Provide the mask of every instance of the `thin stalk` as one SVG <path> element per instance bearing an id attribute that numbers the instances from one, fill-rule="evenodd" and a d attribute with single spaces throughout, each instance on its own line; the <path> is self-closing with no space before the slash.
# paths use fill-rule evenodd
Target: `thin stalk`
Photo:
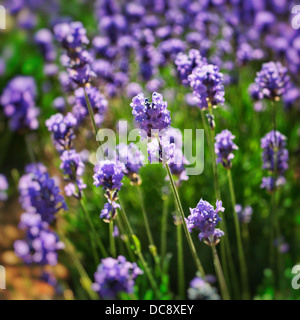
<path id="1" fill-rule="evenodd" d="M 144 200 L 141 188 L 140 186 L 137 186 L 138 194 L 140 200 L 142 211 L 144 221 L 148 238 L 149 242 L 151 246 L 155 247 L 155 246 L 149 222 L 147 214 L 144 203 Z"/>
<path id="2" fill-rule="evenodd" d="M 96 267 L 98 265 L 100 260 L 99 257 L 98 252 L 97 254 L 96 244 L 93 237 L 90 232 L 88 232 L 91 244 L 92 252 L 93 250 L 93 255 Z M 87 214 L 81 202 L 81 206 L 83 213 L 83 214 L 87 229 L 88 230 L 90 229 L 87 217 Z"/>
<path id="3" fill-rule="evenodd" d="M 65 245 L 65 250 L 69 257 L 72 261 L 77 271 L 80 276 L 80 281 L 83 287 L 88 294 L 92 300 L 99 300 L 99 298 L 96 292 L 94 292 L 91 288 L 92 282 L 77 256 L 73 252 L 70 247 L 69 242 L 66 238 L 62 233 L 59 233 L 59 237 L 61 238 Z"/>
<path id="4" fill-rule="evenodd" d="M 25 135 L 25 139 L 27 150 L 31 163 L 36 163 L 36 159 L 31 143 L 30 139 L 28 135 L 29 134 Z"/>
<path id="5" fill-rule="evenodd" d="M 115 239 L 113 235 L 114 229 L 114 225 L 113 220 L 109 222 L 109 231 L 110 237 L 109 235 L 110 241 L 110 251 L 113 258 L 116 258 L 116 248 Z"/>
<path id="6" fill-rule="evenodd" d="M 91 105 L 91 104 L 86 91 L 86 88 L 84 87 L 85 98 L 88 109 L 88 110 L 92 123 L 95 135 L 97 137 L 98 130 L 96 124 L 93 111 Z M 99 145 L 100 147 L 101 145 L 99 141 L 97 141 Z"/>
<path id="7" fill-rule="evenodd" d="M 100 238 L 97 234 L 96 230 L 92 221 L 84 206 L 82 199 L 80 199 L 79 202 L 81 206 L 83 212 L 86 218 L 93 235 L 93 240 L 96 241 L 97 244 L 100 250 L 103 257 L 107 257 L 108 255 L 106 250 Z"/>
<path id="8" fill-rule="evenodd" d="M 245 257 L 243 247 L 241 235 L 239 222 L 237 214 L 235 209 L 236 205 L 236 198 L 233 184 L 231 170 L 229 169 L 228 171 L 227 169 L 229 188 L 232 205 L 232 209 L 234 217 L 234 222 L 236 234 L 239 261 L 242 287 L 245 299 L 249 299 L 249 292 L 248 277 L 247 266 L 245 261 Z"/>
<path id="9" fill-rule="evenodd" d="M 211 245 L 213 260 L 214 264 L 220 287 L 221 293 L 223 300 L 230 300 L 230 296 L 227 287 L 223 272 L 219 258 L 217 252 L 216 247 L 213 245 Z"/>
<path id="10" fill-rule="evenodd" d="M 144 269 L 146 275 L 152 288 L 154 291 L 157 297 L 160 297 L 161 295 L 156 282 L 150 270 L 146 261 L 145 260 L 140 248 L 139 247 L 136 238 L 133 233 L 132 228 L 129 221 L 126 213 L 122 204 L 121 205 L 121 211 L 120 209 L 121 214 L 126 226 L 129 233 L 130 238 L 135 248 L 135 252 L 137 255 Z"/>
<path id="11" fill-rule="evenodd" d="M 132 250 L 130 246 L 129 239 L 124 229 L 124 228 L 121 218 L 120 220 L 120 216 L 118 216 L 116 220 L 117 222 L 118 227 L 120 231 L 124 238 L 125 245 L 129 255 L 131 261 L 134 261 L 134 256 L 132 252 Z"/>
<path id="12" fill-rule="evenodd" d="M 182 231 L 182 225 L 183 224 L 179 223 L 176 225 L 177 233 L 177 249 L 178 253 L 177 257 L 178 269 L 178 289 L 179 295 L 181 299 L 184 299 L 185 295 L 185 285 L 184 266 L 184 257 L 183 250 Z"/>
<path id="13" fill-rule="evenodd" d="M 164 261 L 167 251 L 167 234 L 168 220 L 167 222 L 168 214 L 168 207 L 169 199 L 168 195 L 165 195 L 163 201 L 163 211 L 161 225 L 161 260 Z"/>
<path id="14" fill-rule="evenodd" d="M 197 268 L 203 277 L 204 275 L 205 277 L 205 273 L 202 265 L 200 260 L 198 256 L 192 239 L 185 222 L 185 217 L 184 213 L 179 196 L 176 188 L 175 183 L 168 164 L 164 165 L 166 166 L 167 171 L 170 181 L 173 193 L 182 219 L 185 233 L 191 252 L 195 263 Z"/>

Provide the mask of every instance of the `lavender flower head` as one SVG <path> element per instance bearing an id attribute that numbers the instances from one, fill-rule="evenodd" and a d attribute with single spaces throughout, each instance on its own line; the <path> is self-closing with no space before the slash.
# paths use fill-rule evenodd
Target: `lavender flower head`
<path id="1" fill-rule="evenodd" d="M 1 174 L 0 175 L 0 201 L 6 201 L 7 199 L 7 191 L 9 187 L 7 179 L 5 175 Z"/>
<path id="2" fill-rule="evenodd" d="M 14 245 L 14 249 L 16 254 L 19 258 L 23 259 L 25 263 L 35 263 L 41 265 L 48 265 L 55 266 L 58 261 L 58 255 L 57 251 L 64 249 L 64 243 L 60 242 L 57 234 L 53 231 L 41 228 L 37 228 L 35 233 L 27 232 L 26 239 L 24 240 L 19 240 L 15 241 Z"/>
<path id="3" fill-rule="evenodd" d="M 70 77 L 77 85 L 82 86 L 86 85 L 89 81 L 93 74 L 91 70 L 90 63 L 92 59 L 89 53 L 85 48 L 89 41 L 86 35 L 86 30 L 83 26 L 81 22 L 72 22 L 70 23 L 63 23 L 55 25 L 54 29 L 54 33 L 56 38 L 66 50 L 66 56 L 61 56 L 65 63 L 62 63 L 68 67 L 68 72 Z"/>
<path id="4" fill-rule="evenodd" d="M 56 58 L 56 53 L 55 48 L 53 42 L 53 37 L 51 32 L 47 29 L 41 29 L 35 34 L 34 39 L 35 41 L 38 45 L 44 57 L 44 58 L 47 62 L 51 62 L 55 60 Z"/>
<path id="5" fill-rule="evenodd" d="M 73 149 L 71 150 L 67 150 L 63 152 L 60 158 L 62 162 L 60 168 L 63 172 L 66 177 L 65 179 L 69 182 L 65 187 L 65 191 L 67 196 L 74 196 L 80 199 L 81 195 L 81 191 L 85 189 L 87 185 L 85 185 L 80 177 L 84 174 L 85 166 L 82 160 L 82 156 Z M 78 195 L 76 190 L 76 189 L 78 189 Z"/>
<path id="6" fill-rule="evenodd" d="M 221 300 L 221 299 L 217 292 L 216 288 L 212 287 L 207 281 L 200 277 L 196 277 L 190 282 L 190 286 L 188 290 L 188 299 L 191 300 Z"/>
<path id="7" fill-rule="evenodd" d="M 45 124 L 47 125 L 48 131 L 52 132 L 52 138 L 56 148 L 59 151 L 69 150 L 72 146 L 72 142 L 75 137 L 74 133 L 74 129 L 77 125 L 77 121 L 75 117 L 70 112 L 64 117 L 61 113 L 57 113 L 47 120 Z"/>
<path id="8" fill-rule="evenodd" d="M 142 93 L 133 98 L 132 102 L 130 105 L 133 109 L 132 113 L 135 117 L 136 122 L 138 123 L 140 128 L 146 132 L 148 137 L 152 137 L 151 130 L 158 130 L 160 131 L 166 129 L 170 126 L 171 122 L 170 112 L 167 108 L 167 102 L 163 100 L 163 96 L 155 91 L 152 95 L 152 101 L 151 103 L 147 97 L 146 99 Z"/>
<path id="9" fill-rule="evenodd" d="M 210 64 L 204 64 L 203 66 L 197 67 L 193 70 L 192 74 L 187 77 L 193 90 L 194 94 L 198 100 L 198 105 L 201 109 L 205 109 L 209 107 L 209 105 L 215 107 L 219 104 L 223 104 L 225 100 L 224 97 L 223 74 L 219 70 L 217 66 Z"/>
<path id="10" fill-rule="evenodd" d="M 176 65 L 179 78 L 182 81 L 183 85 L 188 86 L 189 84 L 188 76 L 191 74 L 194 68 L 204 66 L 202 65 L 207 64 L 207 62 L 206 58 L 202 57 L 199 51 L 194 49 L 191 49 L 188 54 L 188 55 L 182 52 L 178 53 L 175 60 L 175 65 Z"/>
<path id="11" fill-rule="evenodd" d="M 98 187 L 101 186 L 105 189 L 109 191 L 120 190 L 122 185 L 122 180 L 124 176 L 125 167 L 123 163 L 116 161 L 105 160 L 98 163 L 100 164 L 95 165 L 94 171 L 95 173 L 93 177 L 94 179 L 94 185 Z"/>
<path id="12" fill-rule="evenodd" d="M 277 165 L 277 170 L 276 174 L 281 175 L 285 173 L 288 168 L 288 163 L 289 157 L 288 150 L 284 147 L 286 147 L 286 137 L 278 131 L 270 131 L 261 141 L 261 147 L 263 150 L 262 158 L 263 156 L 263 168 L 273 173 L 275 169 L 275 155 L 276 153 Z"/>
<path id="13" fill-rule="evenodd" d="M 246 224 L 250 223 L 252 217 L 253 211 L 252 207 L 251 206 L 247 206 L 244 208 L 239 204 L 238 203 L 235 207 L 236 214 L 238 215 L 238 218 L 240 222 Z"/>
<path id="14" fill-rule="evenodd" d="M 117 209 L 121 209 L 121 206 L 117 203 L 113 201 L 109 201 L 104 205 L 104 209 L 101 211 L 100 218 L 103 219 L 104 222 L 109 223 L 113 220 L 114 220 L 117 214 Z"/>
<path id="15" fill-rule="evenodd" d="M 108 106 L 108 102 L 104 96 L 100 93 L 99 89 L 95 87 L 87 86 L 86 89 L 87 95 L 89 99 L 92 109 L 93 109 L 95 121 L 97 126 L 101 125 L 104 119 L 105 114 Z M 75 92 L 75 104 L 73 108 L 72 112 L 78 121 L 79 125 L 88 115 L 88 108 L 86 102 L 84 88 L 78 88 Z"/>
<path id="16" fill-rule="evenodd" d="M 224 212 L 225 208 L 222 205 L 222 201 L 216 201 L 216 209 L 208 202 L 201 199 L 196 208 L 190 208 L 190 214 L 186 220 L 188 231 L 191 232 L 195 229 L 200 231 L 199 238 L 200 241 L 204 240 L 205 243 L 211 245 L 216 245 L 218 242 L 220 237 L 224 235 L 224 232 L 216 228 L 217 224 L 222 220 L 219 216 L 218 212 Z"/>
<path id="17" fill-rule="evenodd" d="M 35 106 L 36 90 L 36 86 L 33 77 L 17 76 L 11 80 L 5 88 L 0 99 L 1 104 L 4 108 L 4 113 L 6 117 L 10 118 L 9 124 L 12 131 L 27 129 L 33 130 L 37 129 L 39 125 L 37 117 L 40 113 L 39 109 Z"/>
<path id="18" fill-rule="evenodd" d="M 259 89 L 263 97 L 267 99 L 278 101 L 282 95 L 286 93 L 290 83 L 290 79 L 287 73 L 287 68 L 283 66 L 280 62 L 269 62 L 264 64 L 263 65 L 261 71 L 258 72 L 256 77 L 255 82 L 259 87 Z"/>
<path id="19" fill-rule="evenodd" d="M 133 288 L 135 283 L 135 279 L 144 272 L 138 267 L 136 263 L 132 263 L 127 261 L 125 257 L 119 256 L 117 259 L 109 258 L 102 259 L 100 264 L 95 274 L 95 283 L 93 283 L 92 288 L 94 291 L 98 293 L 101 298 L 106 299 L 113 299 L 117 298 L 119 293 L 124 292 L 129 293 L 133 293 Z"/>
<path id="20" fill-rule="evenodd" d="M 233 151 L 238 149 L 237 145 L 233 143 L 233 139 L 235 139 L 235 136 L 228 130 L 223 130 L 222 132 L 215 137 L 216 142 L 215 143 L 215 152 L 217 156 L 217 163 L 221 163 L 226 169 L 230 169 L 232 165 L 231 161 L 234 157 Z"/>
<path id="21" fill-rule="evenodd" d="M 38 164 L 37 165 L 33 164 L 26 168 L 26 174 L 21 177 L 19 181 L 20 202 L 24 210 L 29 213 L 36 213 L 40 215 L 43 222 L 51 223 L 54 220 L 56 213 L 62 209 L 67 209 L 67 207 L 63 197 L 60 193 L 60 190 L 56 183 L 54 179 L 50 177 L 43 166 Z"/>

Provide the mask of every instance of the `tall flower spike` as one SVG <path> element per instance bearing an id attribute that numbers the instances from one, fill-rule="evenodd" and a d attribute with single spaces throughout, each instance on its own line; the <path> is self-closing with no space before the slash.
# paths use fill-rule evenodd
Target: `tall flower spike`
<path id="1" fill-rule="evenodd" d="M 39 116 L 40 110 L 36 107 L 35 103 L 36 93 L 36 87 L 34 79 L 32 77 L 18 76 L 11 80 L 5 88 L 0 99 L 0 103 L 4 108 L 4 115 L 10 119 L 9 124 L 11 130 L 16 131 L 24 129 L 35 130 L 37 129 L 39 125 L 37 117 Z"/>
<path id="2" fill-rule="evenodd" d="M 235 139 L 235 137 L 229 130 L 225 130 L 218 134 L 215 138 L 216 142 L 215 143 L 215 152 L 217 156 L 217 163 L 221 163 L 226 169 L 230 169 L 232 165 L 231 161 L 234 157 L 233 151 L 238 149 L 237 145 L 233 143 L 233 139 Z"/>
<path id="3" fill-rule="evenodd" d="M 57 113 L 49 118 L 45 123 L 48 129 L 52 134 L 53 142 L 56 148 L 59 152 L 63 152 L 64 150 L 68 150 L 72 148 L 72 143 L 75 137 L 74 133 L 74 129 L 77 125 L 77 121 L 75 117 L 69 112 L 65 117 L 61 113 Z"/>
<path id="4" fill-rule="evenodd" d="M 179 79 L 181 80 L 183 85 L 188 86 L 189 84 L 188 76 L 191 74 L 194 68 L 204 66 L 202 65 L 207 64 L 207 62 L 206 58 L 202 57 L 199 51 L 194 49 L 191 49 L 188 54 L 188 55 L 182 52 L 178 53 L 175 60 L 175 66 L 176 64 Z"/>
<path id="5" fill-rule="evenodd" d="M 190 215 L 185 219 L 189 232 L 191 232 L 195 229 L 200 231 L 199 236 L 199 240 L 204 242 L 209 245 L 216 245 L 219 241 L 220 237 L 224 235 L 224 232 L 219 229 L 216 229 L 217 224 L 221 221 L 218 212 L 224 212 L 226 208 L 222 207 L 222 201 L 216 201 L 216 209 L 208 202 L 201 199 L 196 208 L 192 209 L 190 207 Z"/>
<path id="6" fill-rule="evenodd" d="M 219 70 L 217 66 L 210 64 L 204 64 L 203 66 L 197 67 L 193 70 L 192 74 L 187 77 L 193 90 L 193 92 L 198 101 L 198 105 L 200 109 L 204 109 L 208 108 L 209 102 L 214 108 L 219 104 L 223 104 L 225 100 L 224 97 L 223 74 Z"/>
<path id="7" fill-rule="evenodd" d="M 133 288 L 135 283 L 135 279 L 144 272 L 138 267 L 136 263 L 132 263 L 127 261 L 125 257 L 120 256 L 116 259 L 110 258 L 102 259 L 100 264 L 95 274 L 95 283 L 93 283 L 92 288 L 95 292 L 97 292 L 102 299 L 116 299 L 119 293 L 124 292 L 129 293 L 133 293 Z"/>
<path id="8" fill-rule="evenodd" d="M 290 79 L 287 73 L 287 68 L 283 66 L 280 62 L 269 62 L 264 64 L 263 65 L 261 71 L 257 73 L 256 77 L 255 82 L 258 86 L 262 96 L 267 99 L 278 101 L 282 95 L 286 92 L 288 88 L 290 83 Z"/>
<path id="9" fill-rule="evenodd" d="M 70 197 L 70 196 L 74 196 L 81 199 L 81 191 L 85 189 L 86 187 L 81 178 L 85 170 L 85 166 L 82 160 L 82 156 L 73 149 L 71 150 L 67 150 L 62 153 L 61 158 L 62 164 L 61 162 L 60 169 L 64 172 L 65 178 L 68 183 L 65 188 L 66 195 Z"/>
<path id="10" fill-rule="evenodd" d="M 155 91 L 152 95 L 152 101 L 151 103 L 147 97 L 146 99 L 142 93 L 133 98 L 132 102 L 130 105 L 133 109 L 132 113 L 135 117 L 135 119 L 140 128 L 146 132 L 148 137 L 152 136 L 151 130 L 158 130 L 160 131 L 166 129 L 170 126 L 171 122 L 170 112 L 167 108 L 167 102 L 163 100 L 163 96 Z"/>

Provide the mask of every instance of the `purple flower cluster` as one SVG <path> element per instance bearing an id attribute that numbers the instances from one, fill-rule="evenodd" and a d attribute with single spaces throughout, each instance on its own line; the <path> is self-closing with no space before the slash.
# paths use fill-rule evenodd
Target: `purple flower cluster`
<path id="1" fill-rule="evenodd" d="M 123 184 L 122 180 L 124 176 L 125 168 L 124 163 L 117 161 L 104 160 L 95 166 L 94 171 L 94 185 L 98 187 L 102 186 L 105 191 L 105 195 L 108 200 L 103 209 L 100 215 L 100 218 L 103 218 L 105 222 L 109 222 L 115 218 L 117 213 L 116 209 L 120 209 L 120 206 L 115 202 L 118 198 L 118 192 Z"/>
<path id="2" fill-rule="evenodd" d="M 33 130 L 37 129 L 39 125 L 37 118 L 41 111 L 36 107 L 35 103 L 36 93 L 36 87 L 34 79 L 30 77 L 22 76 L 17 76 L 10 81 L 5 88 L 3 92 L 0 100 L 1 104 L 4 108 L 4 113 L 10 120 L 9 124 L 12 131 L 15 131 L 25 129 Z"/>
<path id="3" fill-rule="evenodd" d="M 66 56 L 62 57 L 63 64 L 68 68 L 68 72 L 71 79 L 79 86 L 83 86 L 88 83 L 93 74 L 90 67 L 91 57 L 89 52 L 85 48 L 89 41 L 86 35 L 86 31 L 81 22 L 72 22 L 70 23 L 63 23 L 55 25 L 54 29 L 54 33 L 56 38 L 66 50 Z"/>
<path id="4" fill-rule="evenodd" d="M 46 29 L 39 29 L 41 30 L 37 31 L 34 37 L 35 42 L 36 42 L 40 49 L 46 62 L 51 62 L 55 60 L 56 58 L 56 53 L 53 41 L 53 36 L 50 30 Z"/>
<path id="5" fill-rule="evenodd" d="M 238 215 L 238 218 L 241 223 L 247 224 L 251 222 L 252 214 L 253 214 L 253 210 L 251 206 L 247 206 L 244 208 L 239 204 L 238 203 L 235 207 L 236 214 Z"/>
<path id="6" fill-rule="evenodd" d="M 224 97 L 223 74 L 219 70 L 217 66 L 210 64 L 204 64 L 200 67 L 196 67 L 193 71 L 192 74 L 187 77 L 193 90 L 193 92 L 198 101 L 198 105 L 201 109 L 205 109 L 209 107 L 209 105 L 215 107 L 219 104 L 223 104 L 225 100 Z"/>
<path id="7" fill-rule="evenodd" d="M 188 290 L 188 299 L 191 300 L 221 300 L 221 298 L 218 294 L 216 288 L 212 287 L 210 283 L 204 279 L 200 277 L 196 277 L 190 282 L 190 286 Z"/>
<path id="8" fill-rule="evenodd" d="M 199 236 L 200 241 L 204 240 L 204 242 L 210 245 L 216 245 L 218 242 L 220 237 L 224 235 L 224 232 L 219 229 L 216 229 L 217 224 L 222 220 L 219 216 L 218 212 L 224 212 L 226 208 L 222 207 L 222 201 L 216 201 L 216 209 L 208 202 L 201 199 L 197 205 L 197 207 L 193 209 L 190 208 L 190 214 L 187 219 L 185 219 L 189 232 L 191 232 L 195 229 L 200 231 Z"/>
<path id="9" fill-rule="evenodd" d="M 215 140 L 216 140 L 215 145 L 215 152 L 217 156 L 217 163 L 221 163 L 226 169 L 230 169 L 232 165 L 231 161 L 234 157 L 233 151 L 238 149 L 237 145 L 233 143 L 233 139 L 235 139 L 235 136 L 228 130 L 223 130 L 220 134 L 216 135 Z"/>
<path id="10" fill-rule="evenodd" d="M 191 74 L 194 68 L 204 66 L 202 65 L 207 64 L 207 62 L 206 58 L 202 57 L 199 51 L 200 50 L 191 49 L 188 54 L 188 55 L 182 52 L 178 53 L 175 60 L 175 65 L 176 65 L 179 78 L 182 82 L 183 85 L 188 86 L 189 84 L 188 76 Z"/>
<path id="11" fill-rule="evenodd" d="M 287 73 L 287 68 L 283 66 L 280 62 L 270 62 L 263 64 L 261 71 L 258 72 L 255 81 L 258 87 L 258 90 L 262 98 L 278 101 L 282 95 L 286 93 L 290 83 L 290 79 Z"/>
<path id="12" fill-rule="evenodd" d="M 84 174 L 85 166 L 82 160 L 82 156 L 73 149 L 69 150 L 66 150 L 62 153 L 60 158 L 62 162 L 61 163 L 60 168 L 65 176 L 65 180 L 69 183 L 65 187 L 65 191 L 67 196 L 69 197 L 73 196 L 77 198 L 81 198 L 81 193 L 86 187 L 81 177 Z"/>
<path id="13" fill-rule="evenodd" d="M 102 259 L 100 264 L 94 276 L 95 278 L 95 283 L 92 284 L 92 289 L 99 294 L 102 299 L 116 299 L 119 293 L 124 292 L 129 293 L 133 293 L 134 286 L 136 278 L 144 272 L 138 267 L 136 263 L 132 263 L 127 261 L 125 257 L 120 256 L 116 259 L 110 258 Z"/>
<path id="14" fill-rule="evenodd" d="M 24 210 L 29 213 L 35 213 L 40 215 L 43 222 L 51 223 L 55 218 L 56 213 L 62 209 L 67 209 L 63 196 L 60 194 L 60 190 L 56 183 L 54 179 L 50 177 L 44 166 L 40 164 L 33 164 L 26 167 L 26 174 L 21 177 L 19 181 L 20 202 Z"/>
<path id="15" fill-rule="evenodd" d="M 116 152 L 117 150 L 117 157 L 118 161 L 122 162 L 125 166 L 124 174 L 128 176 L 132 182 L 137 182 L 138 178 L 138 174 L 140 169 L 143 165 L 145 159 L 143 154 L 139 149 L 134 143 L 130 143 L 129 145 L 122 143 L 117 146 Z"/>
<path id="16" fill-rule="evenodd" d="M 275 173 L 277 177 L 276 184 L 273 176 L 265 177 L 263 179 L 261 187 L 269 191 L 273 191 L 275 187 L 275 183 L 277 187 L 285 184 L 285 180 L 283 176 L 288 168 L 288 164 L 289 156 L 288 151 L 286 148 L 286 137 L 279 132 L 273 130 L 266 135 L 261 141 L 261 147 L 263 150 L 262 156 L 263 160 L 263 169 L 268 170 L 269 174 L 274 174 L 275 169 L 276 171 Z"/>
<path id="17" fill-rule="evenodd" d="M 72 144 L 75 137 L 74 132 L 74 128 L 77 124 L 77 120 L 72 113 L 68 113 L 65 117 L 62 113 L 57 113 L 49 118 L 45 123 L 48 129 L 52 134 L 53 142 L 58 152 L 63 152 L 64 150 L 68 150 L 72 148 Z"/>
<path id="18" fill-rule="evenodd" d="M 155 91 L 152 95 L 152 101 L 151 103 L 147 97 L 146 99 L 142 93 L 133 98 L 132 102 L 130 105 L 133 109 L 132 113 L 135 117 L 135 119 L 141 130 L 147 133 L 148 138 L 152 136 L 152 130 L 156 130 L 160 131 L 166 129 L 170 126 L 171 122 L 170 112 L 167 108 L 167 102 L 163 100 L 163 96 Z"/>
<path id="19" fill-rule="evenodd" d="M 54 180 L 48 174 L 45 168 L 41 163 L 28 165 L 26 168 L 26 174 L 21 177 L 19 182 L 20 202 L 25 212 L 21 215 L 20 228 L 27 230 L 25 240 L 19 240 L 15 241 L 14 246 L 15 252 L 17 256 L 24 260 L 25 263 L 35 263 L 43 265 L 49 264 L 53 266 L 57 264 L 57 251 L 63 249 L 64 245 L 59 240 L 57 234 L 50 229 L 49 225 L 55 218 L 56 213 L 63 209 L 67 209 L 63 196 L 60 195 L 60 191 Z"/>
<path id="20" fill-rule="evenodd" d="M 104 96 L 100 93 L 99 89 L 95 87 L 87 86 L 86 88 L 86 92 L 93 110 L 96 124 L 99 127 L 102 123 L 108 106 L 108 102 Z M 78 88 L 75 92 L 75 102 L 74 106 L 72 110 L 73 115 L 75 116 L 79 124 L 87 117 L 88 113 L 88 108 L 86 102 L 84 88 Z"/>
<path id="21" fill-rule="evenodd" d="M 7 199 L 7 191 L 9 187 L 7 179 L 5 175 L 1 174 L 0 175 L 0 201 L 6 201 Z"/>

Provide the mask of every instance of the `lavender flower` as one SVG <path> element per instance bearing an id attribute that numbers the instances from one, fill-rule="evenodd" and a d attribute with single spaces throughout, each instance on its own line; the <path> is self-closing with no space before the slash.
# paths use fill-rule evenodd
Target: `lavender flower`
<path id="1" fill-rule="evenodd" d="M 47 29 L 41 29 L 35 34 L 34 39 L 35 41 L 38 45 L 43 55 L 44 59 L 48 62 L 53 62 L 56 58 L 56 53 L 53 41 L 53 37 L 51 32 Z"/>
<path id="2" fill-rule="evenodd" d="M 121 209 L 121 206 L 115 202 L 113 201 L 109 201 L 104 205 L 104 209 L 101 211 L 100 218 L 103 219 L 104 222 L 108 223 L 115 219 L 115 218 L 117 214 L 117 209 Z"/>
<path id="3" fill-rule="evenodd" d="M 58 255 L 57 251 L 64 249 L 64 243 L 60 242 L 57 234 L 51 230 L 35 228 L 34 234 L 28 230 L 25 240 L 19 240 L 15 241 L 14 245 L 14 249 L 17 256 L 24 260 L 24 262 L 29 264 L 34 263 L 41 265 L 47 265 L 55 266 L 57 263 Z"/>
<path id="4" fill-rule="evenodd" d="M 207 281 L 200 277 L 196 277 L 190 282 L 190 286 L 188 290 L 188 299 L 191 300 L 221 300 L 221 299 L 217 292 L 216 288 L 212 287 Z"/>
<path id="5" fill-rule="evenodd" d="M 196 208 L 190 210 L 191 216 L 190 214 L 186 220 L 188 231 L 191 232 L 195 229 L 200 231 L 199 238 L 200 241 L 204 240 L 205 243 L 211 245 L 216 245 L 218 242 L 220 237 L 224 235 L 222 231 L 216 228 L 217 224 L 222 220 L 219 216 L 218 212 L 223 212 L 226 210 L 222 206 L 222 202 L 217 200 L 216 205 L 216 209 L 208 202 L 201 199 Z"/>
<path id="6" fill-rule="evenodd" d="M 85 50 L 85 46 L 89 43 L 89 41 L 86 35 L 86 31 L 81 22 L 72 22 L 70 23 L 63 23 L 55 25 L 54 29 L 54 33 L 56 38 L 66 50 L 67 56 L 63 56 L 64 63 L 68 68 L 68 72 L 70 77 L 77 85 L 82 86 L 88 83 L 93 74 L 90 67 L 91 57 L 88 51 Z"/>
<path id="7" fill-rule="evenodd" d="M 94 171 L 95 173 L 93 177 L 94 179 L 94 185 L 98 187 L 101 185 L 105 190 L 111 191 L 120 190 L 122 185 L 122 180 L 124 176 L 124 172 L 125 168 L 124 164 L 118 161 L 116 162 L 108 160 L 104 160 L 95 166 Z"/>
<path id="8" fill-rule="evenodd" d="M 275 154 L 276 158 L 277 169 L 276 174 L 282 176 L 288 168 L 288 163 L 289 157 L 288 150 L 284 147 L 286 147 L 286 137 L 278 131 L 270 131 L 261 141 L 261 147 L 263 150 L 262 158 L 263 156 L 263 168 L 273 173 L 275 169 Z"/>
<path id="9" fill-rule="evenodd" d="M 113 299 L 117 298 L 118 294 L 122 292 L 133 293 L 133 289 L 137 276 L 143 274 L 143 271 L 134 263 L 127 262 L 125 257 L 120 256 L 116 259 L 110 258 L 102 259 L 100 264 L 95 275 L 95 283 L 93 283 L 92 288 L 94 291 L 98 293 L 101 298 L 106 299 Z"/>
<path id="10" fill-rule="evenodd" d="M 50 177 L 43 166 L 39 164 L 32 164 L 26 168 L 26 174 L 21 177 L 19 181 L 20 202 L 24 210 L 29 213 L 35 213 L 41 215 L 41 220 L 45 222 L 50 223 L 54 220 L 56 213 L 62 209 L 68 210 L 63 197 L 60 193 L 60 190 L 56 183 L 54 179 Z"/>
<path id="11" fill-rule="evenodd" d="M 0 201 L 6 201 L 7 199 L 7 191 L 9 186 L 8 183 L 6 176 L 2 174 L 0 174 Z"/>
<path id="12" fill-rule="evenodd" d="M 61 113 L 57 113 L 49 118 L 45 123 L 48 129 L 48 131 L 52 132 L 52 138 L 55 146 L 58 151 L 61 152 L 65 150 L 69 150 L 72 146 L 72 143 L 75 137 L 74 132 L 74 128 L 78 124 L 76 119 L 70 112 L 64 117 Z"/>
<path id="13" fill-rule="evenodd" d="M 175 60 L 175 64 L 177 68 L 179 78 L 185 86 L 189 85 L 189 82 L 188 77 L 192 72 L 194 68 L 204 66 L 202 65 L 207 64 L 207 62 L 206 58 L 203 58 L 198 50 L 192 49 L 191 49 L 187 55 L 181 52 L 177 55 Z"/>
<path id="14" fill-rule="evenodd" d="M 224 97 L 223 74 L 219 72 L 219 68 L 217 66 L 209 64 L 204 64 L 203 66 L 197 67 L 193 70 L 192 74 L 187 77 L 193 90 L 194 95 L 198 98 L 198 106 L 202 109 L 207 108 L 210 104 L 214 107 L 219 104 L 223 104 L 225 100 Z"/>
<path id="15" fill-rule="evenodd" d="M 140 169 L 143 165 L 145 158 L 144 160 L 144 156 L 142 153 L 134 143 L 130 143 L 129 145 L 124 145 L 126 144 L 122 143 L 117 146 L 117 159 L 125 165 L 125 167 L 124 174 L 128 176 L 132 181 L 136 180 Z"/>
<path id="16" fill-rule="evenodd" d="M 74 149 L 70 150 L 67 150 L 63 152 L 60 158 L 62 162 L 60 168 L 63 172 L 65 176 L 65 180 L 69 182 L 65 187 L 65 191 L 67 196 L 73 196 L 81 199 L 81 191 L 85 189 L 87 185 L 85 185 L 80 177 L 83 175 L 85 167 L 84 163 L 83 163 L 81 155 L 77 153 Z M 78 194 L 77 190 L 78 188 Z"/>
<path id="17" fill-rule="evenodd" d="M 87 95 L 94 113 L 95 121 L 98 127 L 102 124 L 108 106 L 108 102 L 105 98 L 99 91 L 96 87 L 87 86 L 86 89 Z M 84 120 L 88 114 L 88 108 L 86 102 L 84 88 L 78 88 L 75 92 L 75 104 L 72 111 L 73 115 L 77 118 L 78 124 Z"/>
<path id="18" fill-rule="evenodd" d="M 262 180 L 261 187 L 262 189 L 266 189 L 269 192 L 273 192 L 275 188 L 275 187 L 277 188 L 282 186 L 285 185 L 286 181 L 286 179 L 282 176 L 281 176 L 276 179 L 276 186 L 275 185 L 274 181 L 274 177 L 270 176 L 266 177 L 263 177 Z"/>
<path id="19" fill-rule="evenodd" d="M 217 163 L 221 163 L 226 169 L 230 169 L 232 165 L 231 161 L 234 157 L 233 151 L 238 149 L 238 147 L 234 144 L 233 139 L 235 139 L 235 136 L 228 130 L 223 130 L 222 132 L 215 137 L 216 142 L 215 143 L 215 152 L 217 156 Z"/>
<path id="20" fill-rule="evenodd" d="M 29 77 L 21 76 L 17 76 L 11 80 L 5 88 L 2 94 L 1 99 L 1 104 L 4 108 L 4 113 L 10 120 L 9 124 L 12 131 L 15 131 L 23 129 L 28 129 L 33 130 L 37 129 L 39 125 L 37 118 L 40 112 L 38 108 L 35 106 L 36 90 L 36 86 L 33 78 Z"/>
<path id="21" fill-rule="evenodd" d="M 238 215 L 238 218 L 240 222 L 246 224 L 250 223 L 252 217 L 253 211 L 252 207 L 251 206 L 247 206 L 244 208 L 239 204 L 238 203 L 235 207 L 236 214 Z"/>
<path id="22" fill-rule="evenodd" d="M 289 86 L 290 80 L 289 76 L 287 74 L 287 68 L 283 66 L 280 62 L 270 62 L 263 64 L 261 71 L 257 73 L 256 77 L 255 82 L 259 87 L 259 89 L 264 98 L 272 100 L 278 101 L 282 95 L 286 92 Z"/>
<path id="23" fill-rule="evenodd" d="M 133 109 L 132 113 L 135 117 L 136 122 L 138 123 L 140 128 L 146 132 L 148 137 L 151 137 L 151 130 L 161 130 L 166 129 L 170 126 L 171 122 L 170 112 L 167 108 L 167 102 L 163 100 L 163 96 L 155 91 L 152 95 L 152 102 L 149 102 L 149 99 L 144 97 L 142 93 L 133 98 L 132 102 L 130 105 Z"/>

